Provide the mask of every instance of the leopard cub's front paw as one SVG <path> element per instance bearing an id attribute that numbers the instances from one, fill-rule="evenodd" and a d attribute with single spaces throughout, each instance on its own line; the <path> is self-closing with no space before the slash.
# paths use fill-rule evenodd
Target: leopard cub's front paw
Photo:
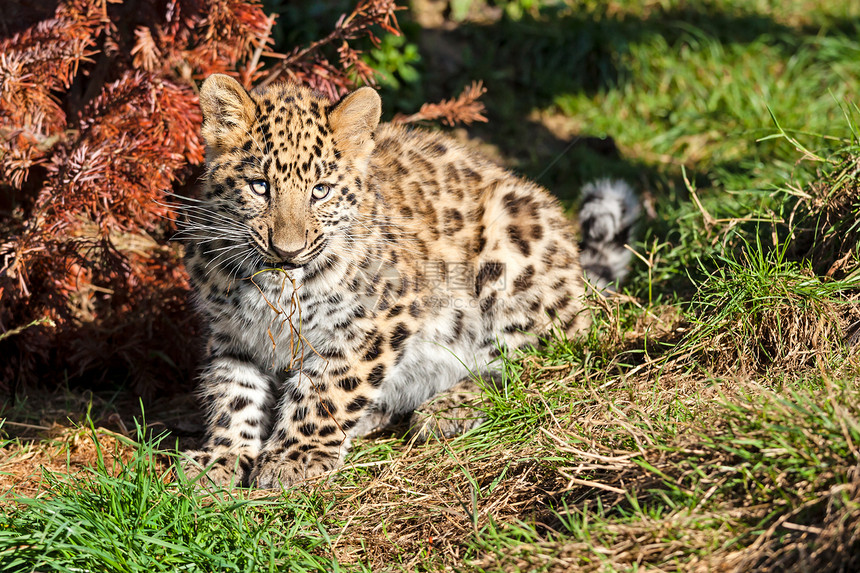
<path id="1" fill-rule="evenodd" d="M 319 450 L 302 451 L 296 449 L 279 452 L 266 451 L 258 457 L 249 482 L 258 488 L 267 489 L 287 488 L 302 480 L 320 475 L 338 468 L 341 464 L 339 457 L 336 453 L 330 453 Z"/>
<path id="2" fill-rule="evenodd" d="M 206 487 L 213 485 L 227 488 L 246 485 L 254 460 L 252 456 L 223 450 L 198 450 L 184 452 L 182 463 L 183 471 L 189 481 L 195 481 L 197 486 Z"/>
<path id="3" fill-rule="evenodd" d="M 459 408 L 447 413 L 431 412 L 416 410 L 410 418 L 408 437 L 419 444 L 428 442 L 432 438 L 440 440 L 456 437 L 478 427 L 484 420 L 484 413 L 468 408 Z"/>
<path id="4" fill-rule="evenodd" d="M 481 391 L 471 379 L 467 379 L 448 390 L 430 399 L 414 411 L 410 419 L 409 438 L 418 443 L 424 443 L 432 438 L 441 439 L 451 438 L 469 431 L 479 426 L 485 420 L 485 414 L 482 408 L 486 403 Z"/>

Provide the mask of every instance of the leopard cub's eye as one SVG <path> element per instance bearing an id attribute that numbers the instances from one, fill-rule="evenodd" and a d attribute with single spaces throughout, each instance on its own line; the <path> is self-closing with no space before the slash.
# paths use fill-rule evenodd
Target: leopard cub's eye
<path id="1" fill-rule="evenodd" d="M 312 195 L 315 200 L 321 200 L 325 198 L 329 195 L 331 188 L 330 186 L 326 184 L 321 183 L 314 186 L 312 191 Z"/>
<path id="2" fill-rule="evenodd" d="M 269 185 L 267 181 L 263 180 L 252 180 L 254 181 L 249 181 L 248 185 L 253 192 L 259 195 L 266 195 L 269 190 Z"/>

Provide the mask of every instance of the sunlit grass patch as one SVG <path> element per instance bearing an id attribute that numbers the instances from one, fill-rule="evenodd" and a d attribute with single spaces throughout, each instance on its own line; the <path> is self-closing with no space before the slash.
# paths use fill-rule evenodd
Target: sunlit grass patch
<path id="1" fill-rule="evenodd" d="M 695 318 L 689 335 L 679 344 L 677 351 L 701 355 L 705 367 L 721 373 L 745 374 L 751 372 L 764 372 L 772 368 L 791 369 L 815 365 L 819 361 L 825 364 L 839 357 L 843 342 L 842 310 L 850 303 L 843 296 L 858 287 L 855 280 L 833 281 L 820 278 L 801 264 L 786 258 L 786 245 L 767 250 L 758 239 L 754 244 L 744 243 L 739 254 L 719 257 L 719 265 L 700 286 L 692 307 Z"/>
<path id="2" fill-rule="evenodd" d="M 0 562 L 4 571 L 215 571 L 245 571 L 278 570 L 289 565 L 292 570 L 323 570 L 327 561 L 311 553 L 326 541 L 310 512 L 299 504 L 287 506 L 282 502 L 252 499 L 241 493 L 235 495 L 226 491 L 212 493 L 194 486 L 175 474 L 171 455 L 160 449 L 161 440 L 147 440 L 139 430 L 136 443 L 113 452 L 105 451 L 104 440 L 93 430 L 84 437 L 91 440 L 96 455 L 92 465 L 73 473 L 45 472 L 45 490 L 37 497 L 25 497 L 8 492 L 0 519 Z"/>

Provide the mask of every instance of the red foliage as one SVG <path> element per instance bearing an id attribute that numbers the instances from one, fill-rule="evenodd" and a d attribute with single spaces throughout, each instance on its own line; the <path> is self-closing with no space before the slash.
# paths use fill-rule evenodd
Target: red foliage
<path id="1" fill-rule="evenodd" d="M 485 110 L 483 103 L 478 100 L 486 91 L 481 81 L 473 83 L 462 92 L 458 97 L 450 100 L 443 100 L 438 103 L 426 103 L 422 105 L 418 112 L 410 115 L 397 114 L 393 119 L 393 123 L 411 123 L 423 121 L 440 120 L 445 124 L 452 126 L 457 123 L 470 124 L 476 121 L 481 122 L 486 122 L 487 118 L 483 114 Z"/>
<path id="2" fill-rule="evenodd" d="M 51 137 L 65 127 L 66 118 L 55 92 L 69 87 L 81 64 L 88 61 L 97 36 L 103 26 L 94 7 L 82 11 L 74 3 L 58 7 L 55 17 L 41 22 L 10 38 L 0 41 L 0 137 L 0 175 L 14 187 L 20 188 L 27 176 L 29 169 L 43 158 L 51 144 Z"/>
<path id="3" fill-rule="evenodd" d="M 53 385 L 68 376 L 98 377 L 116 383 L 132 378 L 141 394 L 160 390 L 175 381 L 190 382 L 196 358 L 195 325 L 187 303 L 187 278 L 182 269 L 179 245 L 164 240 L 172 234 L 172 215 L 162 203 L 166 193 L 181 193 L 194 184 L 204 157 L 199 132 L 201 122 L 195 82 L 217 71 L 236 76 L 247 86 L 286 77 L 315 87 L 335 97 L 353 87 L 356 80 L 373 83 L 373 73 L 349 42 L 373 35 L 374 26 L 397 33 L 394 0 L 362 0 L 352 13 L 343 16 L 329 36 L 283 55 L 266 51 L 274 18 L 266 16 L 258 0 L 69 0 L 11 1 L 0 6 L 0 17 L 12 31 L 0 44 L 0 299 L 0 391 L 39 381 Z M 44 318 L 52 320 L 5 338 L 4 334 Z M 337 63 L 329 62 L 321 49 L 329 45 L 338 55 Z M 277 60 L 269 71 L 263 70 L 262 57 Z"/>

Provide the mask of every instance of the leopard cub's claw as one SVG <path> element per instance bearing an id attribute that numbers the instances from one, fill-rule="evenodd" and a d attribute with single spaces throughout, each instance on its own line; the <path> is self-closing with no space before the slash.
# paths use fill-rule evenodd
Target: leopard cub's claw
<path id="1" fill-rule="evenodd" d="M 181 463 L 183 471 L 189 482 L 194 482 L 200 487 L 208 488 L 213 485 L 217 487 L 229 488 L 247 485 L 247 479 L 254 461 L 250 456 L 227 451 L 221 452 L 210 450 L 195 450 L 185 452 Z"/>
<path id="2" fill-rule="evenodd" d="M 290 450 L 281 452 L 264 452 L 258 459 L 249 481 L 258 488 L 265 489 L 277 489 L 289 487 L 300 481 L 317 476 L 338 468 L 341 464 L 338 456 L 317 450 L 303 452 L 299 450 Z"/>

